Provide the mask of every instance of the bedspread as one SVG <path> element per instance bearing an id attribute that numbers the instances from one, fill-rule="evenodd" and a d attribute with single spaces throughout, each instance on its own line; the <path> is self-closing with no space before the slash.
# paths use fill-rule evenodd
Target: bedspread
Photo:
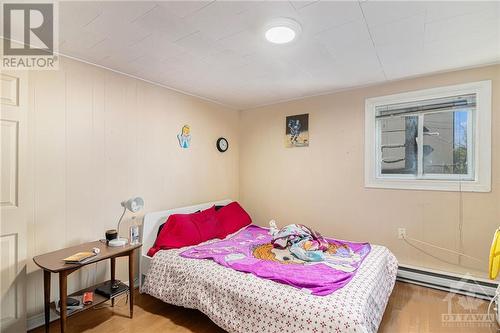
<path id="1" fill-rule="evenodd" d="M 393 254 L 385 247 L 373 245 L 371 251 L 364 260 L 357 273 L 347 285 L 327 296 L 315 296 L 290 286 L 263 279 L 251 274 L 240 272 L 220 265 L 210 260 L 184 258 L 179 254 L 189 248 L 160 251 L 154 256 L 144 284 L 141 290 L 168 303 L 189 308 L 197 309 L 204 313 L 220 327 L 231 333 L 267 332 L 271 333 L 294 332 L 308 333 L 333 332 L 376 332 L 381 320 L 389 297 L 394 286 L 397 269 L 397 262 Z"/>
<path id="2" fill-rule="evenodd" d="M 269 230 L 254 225 L 250 225 L 241 230 L 236 234 L 219 241 L 210 244 L 198 245 L 181 253 L 181 256 L 196 259 L 211 259 L 219 264 L 242 272 L 246 272 L 281 283 L 307 290 L 312 294 L 322 296 L 327 295 L 346 285 L 352 278 L 370 250 L 370 245 L 366 243 L 359 243 L 340 241 L 333 239 L 324 240 L 328 248 L 324 255 L 325 261 L 317 262 L 306 262 L 294 257 L 289 248 L 282 249 L 274 248 L 272 243 L 273 237 L 269 234 Z"/>

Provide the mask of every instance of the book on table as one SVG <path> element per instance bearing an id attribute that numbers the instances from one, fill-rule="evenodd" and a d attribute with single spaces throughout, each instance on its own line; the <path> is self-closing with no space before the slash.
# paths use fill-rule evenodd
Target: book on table
<path id="1" fill-rule="evenodd" d="M 63 259 L 64 262 L 67 263 L 76 263 L 76 264 L 80 263 L 80 264 L 90 260 L 97 255 L 96 253 L 92 252 L 79 252 L 75 254 Z"/>

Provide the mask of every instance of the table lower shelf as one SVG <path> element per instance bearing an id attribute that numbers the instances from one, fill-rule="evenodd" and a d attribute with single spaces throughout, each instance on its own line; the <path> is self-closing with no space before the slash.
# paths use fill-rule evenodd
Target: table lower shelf
<path id="1" fill-rule="evenodd" d="M 105 302 L 129 292 L 129 290 L 112 296 L 113 297 L 106 297 L 95 292 L 96 288 L 103 286 L 107 283 L 109 283 L 109 279 L 108 281 L 103 282 L 87 288 L 78 291 L 68 295 L 68 297 L 82 296 L 86 292 L 92 291 L 94 293 L 93 298 L 93 303 L 88 305 L 83 305 L 82 309 L 77 309 L 67 314 L 67 318 L 73 315 L 84 311 L 92 308 Z M 55 302 L 51 302 L 50 307 L 55 314 L 59 315 L 56 310 L 56 306 Z"/>

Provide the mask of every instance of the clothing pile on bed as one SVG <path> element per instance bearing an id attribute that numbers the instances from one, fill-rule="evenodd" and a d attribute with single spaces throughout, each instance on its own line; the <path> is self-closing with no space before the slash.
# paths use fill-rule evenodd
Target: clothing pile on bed
<path id="1" fill-rule="evenodd" d="M 292 254 L 297 258 L 304 261 L 318 262 L 319 261 L 325 261 L 325 253 L 328 249 L 328 243 L 326 239 L 317 232 L 301 224 L 294 224 L 288 225 L 280 229 L 278 229 L 274 220 L 270 221 L 270 234 L 273 236 L 272 243 L 275 248 L 285 249 L 288 248 L 291 254 Z"/>

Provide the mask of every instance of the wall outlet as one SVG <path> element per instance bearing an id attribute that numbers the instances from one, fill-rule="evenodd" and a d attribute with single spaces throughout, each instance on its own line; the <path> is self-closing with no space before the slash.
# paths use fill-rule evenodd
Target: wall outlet
<path id="1" fill-rule="evenodd" d="M 406 238 L 406 229 L 404 228 L 398 228 L 398 239 L 402 239 Z"/>

